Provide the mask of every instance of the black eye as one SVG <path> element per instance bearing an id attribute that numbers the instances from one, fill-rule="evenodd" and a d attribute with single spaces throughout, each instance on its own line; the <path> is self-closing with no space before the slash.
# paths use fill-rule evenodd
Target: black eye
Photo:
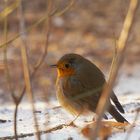
<path id="1" fill-rule="evenodd" d="M 65 64 L 65 67 L 68 68 L 70 67 L 70 64 L 66 63 L 68 64 Z"/>

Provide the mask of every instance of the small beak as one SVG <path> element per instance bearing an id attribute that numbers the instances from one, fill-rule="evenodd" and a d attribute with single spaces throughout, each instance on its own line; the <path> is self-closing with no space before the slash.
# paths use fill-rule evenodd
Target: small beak
<path id="1" fill-rule="evenodd" d="M 57 65 L 55 64 L 51 65 L 50 66 L 50 67 L 55 68 L 57 68 Z"/>

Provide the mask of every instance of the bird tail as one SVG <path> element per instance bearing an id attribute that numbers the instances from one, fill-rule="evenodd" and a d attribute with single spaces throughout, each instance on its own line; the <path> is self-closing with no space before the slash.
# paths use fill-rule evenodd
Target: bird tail
<path id="1" fill-rule="evenodd" d="M 124 123 L 124 122 L 128 122 L 115 108 L 112 104 L 109 108 L 108 112 L 114 117 L 116 121 Z"/>
<path id="2" fill-rule="evenodd" d="M 122 106 L 118 100 L 118 99 L 115 94 L 114 91 L 111 96 L 112 101 L 113 101 L 117 108 L 121 113 L 124 113 L 124 110 Z"/>

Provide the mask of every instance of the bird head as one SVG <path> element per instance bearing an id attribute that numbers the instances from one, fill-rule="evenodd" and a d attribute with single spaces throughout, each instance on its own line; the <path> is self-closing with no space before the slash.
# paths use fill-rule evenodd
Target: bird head
<path id="1" fill-rule="evenodd" d="M 84 58 L 81 56 L 77 54 L 67 54 L 62 57 L 60 59 L 57 63 L 58 64 L 52 65 L 50 66 L 55 67 L 56 67 L 58 72 L 58 77 L 62 77 L 75 75 L 76 74 L 78 69 L 80 68 L 81 63 L 82 63 Z"/>

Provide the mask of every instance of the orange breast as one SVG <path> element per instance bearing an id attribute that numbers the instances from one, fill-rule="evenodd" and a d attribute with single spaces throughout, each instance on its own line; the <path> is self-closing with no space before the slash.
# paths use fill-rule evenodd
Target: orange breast
<path id="1" fill-rule="evenodd" d="M 75 74 L 75 70 L 70 68 L 71 69 L 60 69 L 56 70 L 58 71 L 58 77 L 62 77 L 74 75 Z"/>

